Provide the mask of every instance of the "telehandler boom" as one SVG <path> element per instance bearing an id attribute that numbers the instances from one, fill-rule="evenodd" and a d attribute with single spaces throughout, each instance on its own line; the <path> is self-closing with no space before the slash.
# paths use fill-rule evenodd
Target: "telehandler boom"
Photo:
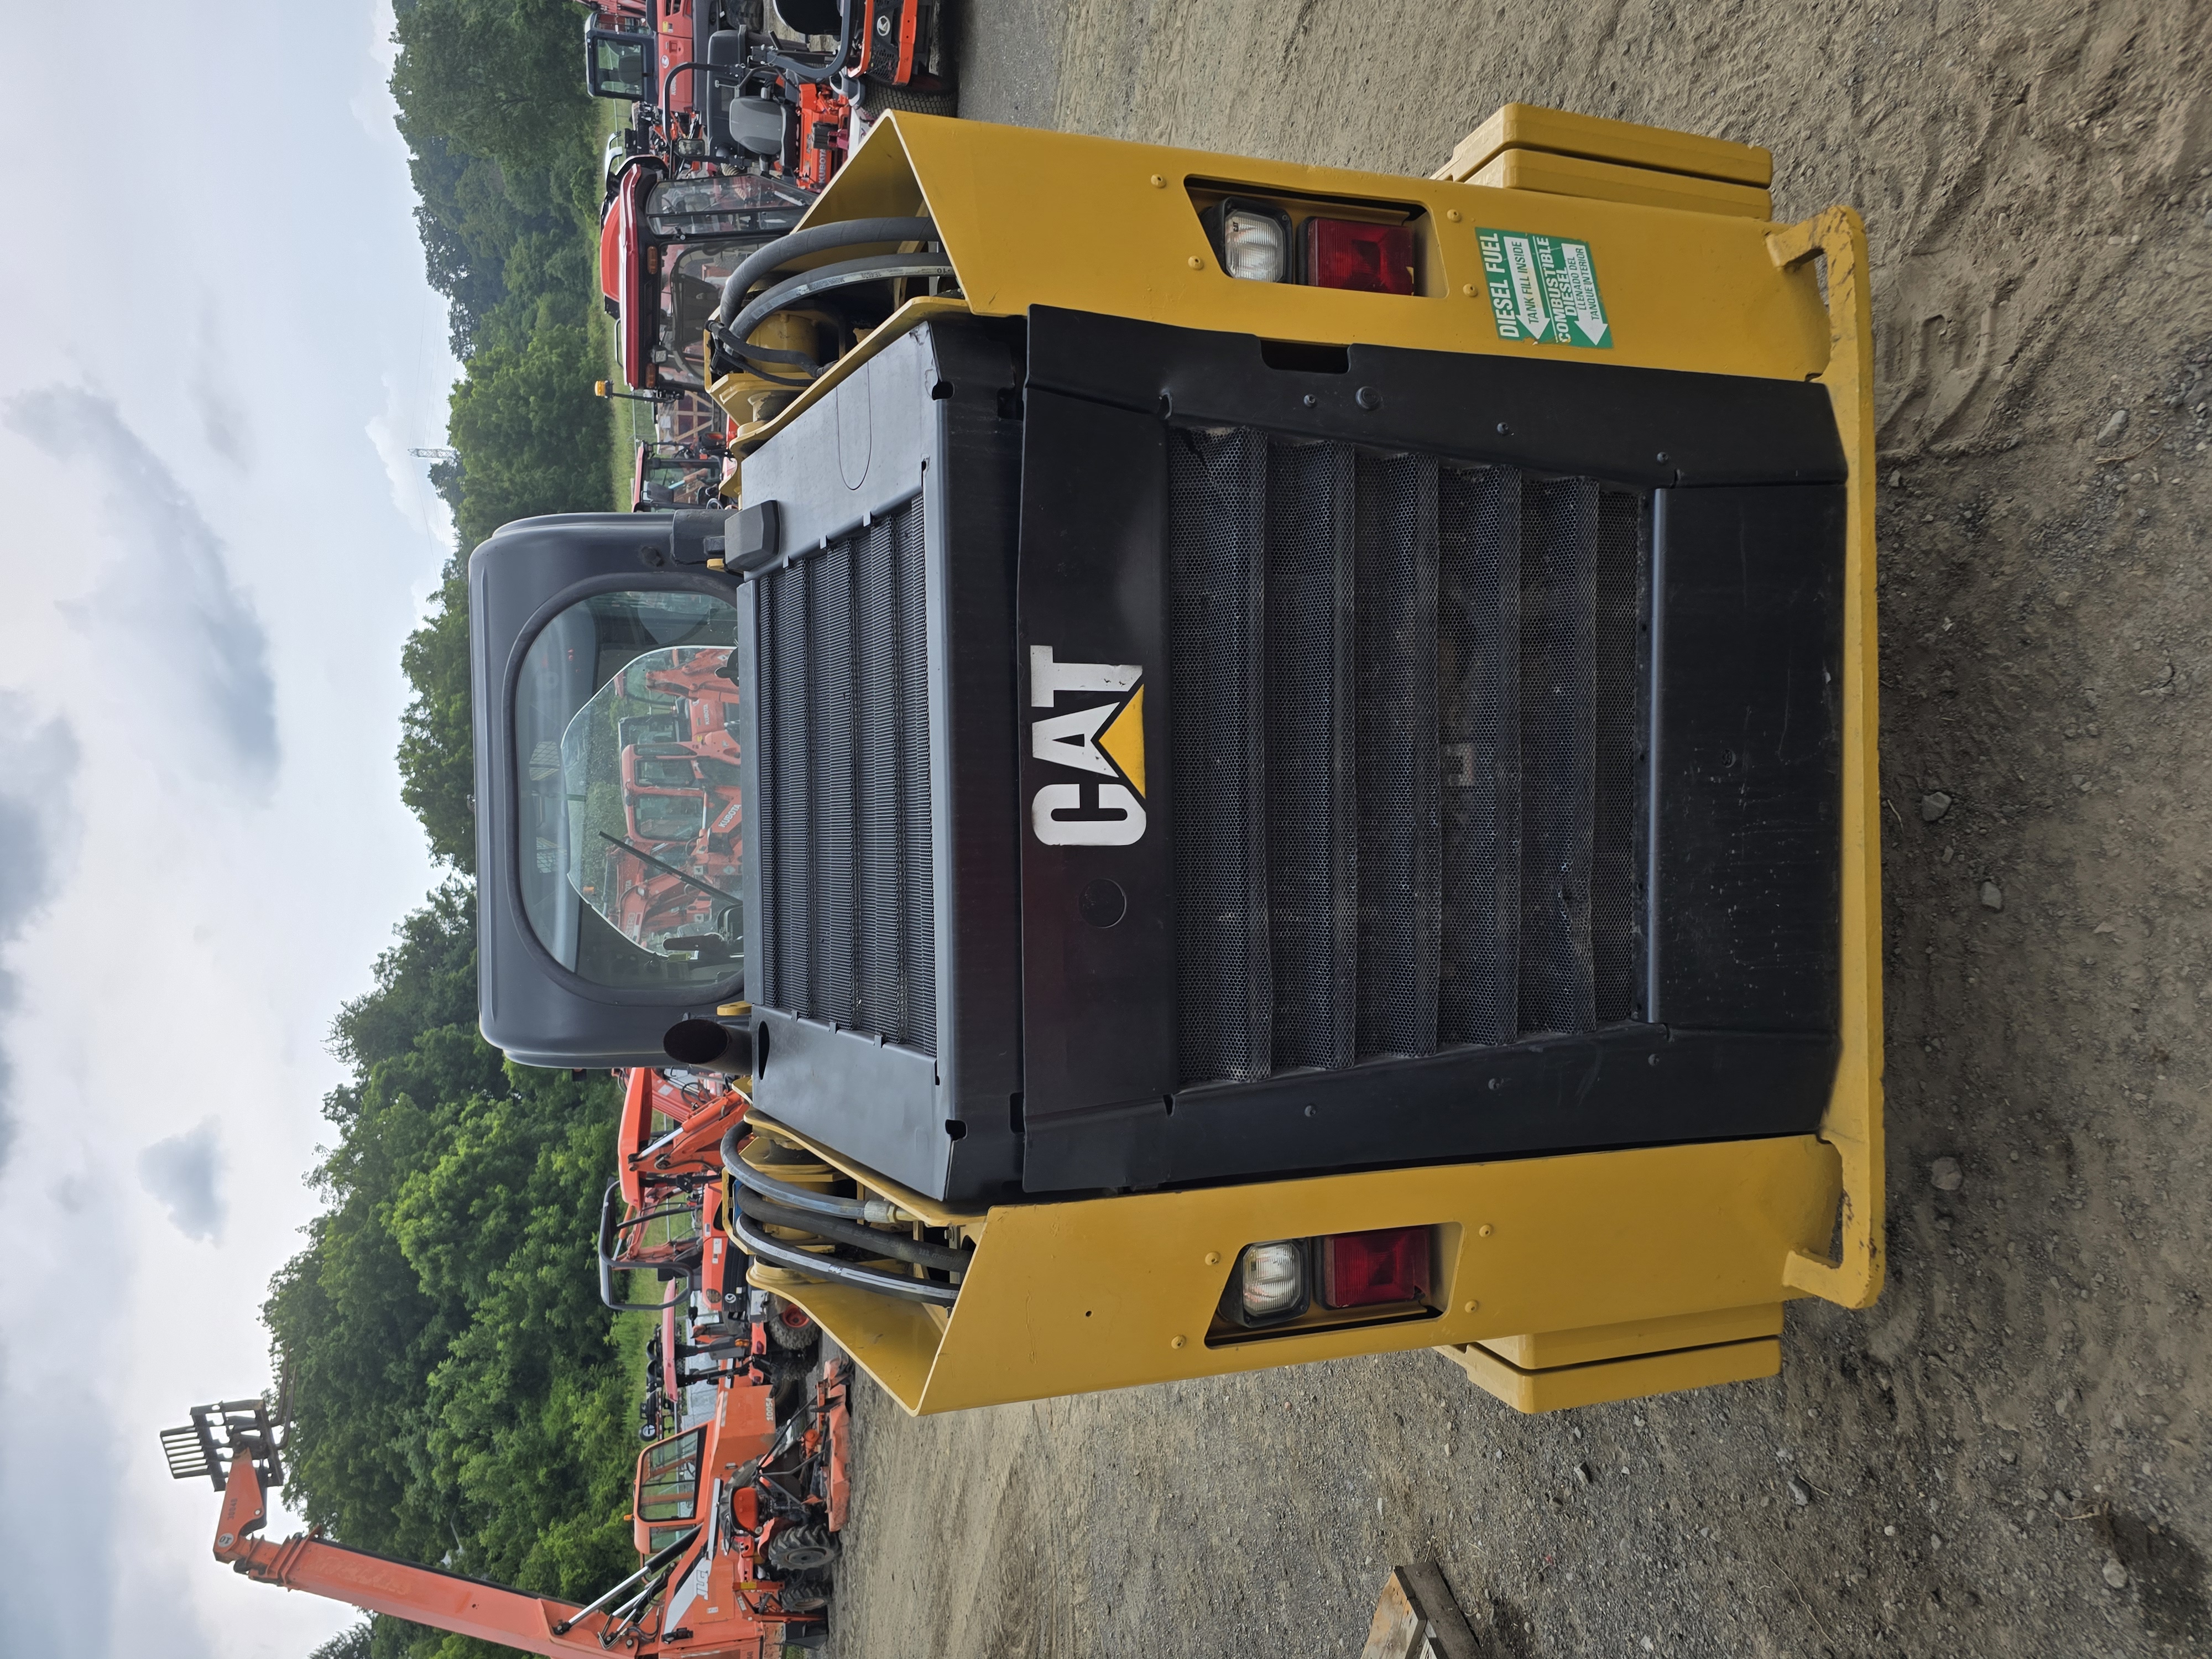
<path id="1" fill-rule="evenodd" d="M 578 1605 L 343 1545 L 312 1533 L 275 1542 L 257 1536 L 267 1521 L 267 1494 L 284 1484 L 281 1439 L 263 1400 L 234 1401 L 191 1407 L 190 1423 L 161 1435 L 173 1478 L 207 1478 L 223 1497 L 214 1541 L 214 1556 L 248 1578 L 545 1656 L 600 1659 L 613 1647 L 636 1659 L 774 1659 L 786 1645 L 816 1646 L 826 1632 L 828 1587 L 818 1573 L 836 1555 L 847 1486 L 846 1366 L 832 1361 L 809 1401 L 778 1425 L 765 1380 L 741 1365 L 714 1376 L 713 1407 L 639 1454 L 633 1520 L 641 1565 L 588 1603 Z"/>

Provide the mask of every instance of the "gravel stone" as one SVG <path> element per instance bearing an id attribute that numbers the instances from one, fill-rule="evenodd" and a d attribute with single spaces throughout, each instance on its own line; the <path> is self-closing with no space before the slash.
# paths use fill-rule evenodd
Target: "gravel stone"
<path id="1" fill-rule="evenodd" d="M 2110 1558 L 2102 1567 L 2102 1576 L 2106 1583 L 2114 1589 L 2124 1589 L 2129 1581 L 2129 1576 L 2126 1568 L 2115 1558 Z"/>
<path id="2" fill-rule="evenodd" d="M 1933 823 L 1941 820 L 1948 812 L 1953 804 L 1953 799 L 1945 792 L 1935 791 L 1924 794 L 1921 799 L 1919 809 L 1923 823 Z"/>
<path id="3" fill-rule="evenodd" d="M 1811 1488 L 1800 1478 L 1792 1474 L 1786 1482 L 1786 1488 L 1794 1504 L 1800 1507 L 1808 1506 L 1812 1498 Z"/>
<path id="4" fill-rule="evenodd" d="M 1958 1159 L 1944 1157 L 1934 1160 L 1929 1168 L 1931 1184 L 1936 1190 L 1948 1193 L 1959 1191 L 1963 1185 L 1963 1172 Z"/>
<path id="5" fill-rule="evenodd" d="M 1984 882 L 1981 886 L 1979 893 L 1980 902 L 1985 908 L 1994 911 L 2002 911 L 2004 900 L 2001 888 L 1993 882 Z"/>
<path id="6" fill-rule="evenodd" d="M 2098 433 L 2096 441 L 2102 446 L 2114 443 L 2125 430 L 2130 422 L 2130 411 L 2124 408 L 2114 410 Z"/>

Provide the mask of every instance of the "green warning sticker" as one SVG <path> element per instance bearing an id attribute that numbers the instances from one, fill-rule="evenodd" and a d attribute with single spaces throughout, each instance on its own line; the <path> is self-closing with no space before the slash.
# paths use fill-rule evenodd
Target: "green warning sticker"
<path id="1" fill-rule="evenodd" d="M 1526 340 L 1588 349 L 1610 349 L 1613 341 L 1587 242 L 1525 232 L 1478 228 L 1477 235 L 1496 327 L 1501 338 L 1510 341 Z"/>

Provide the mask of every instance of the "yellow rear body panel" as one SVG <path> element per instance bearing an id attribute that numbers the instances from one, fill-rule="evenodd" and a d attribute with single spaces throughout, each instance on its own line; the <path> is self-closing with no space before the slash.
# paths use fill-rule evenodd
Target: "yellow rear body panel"
<path id="1" fill-rule="evenodd" d="M 1439 1347 L 1505 1402 L 1528 1412 L 1774 1374 L 1783 1303 L 1799 1294 L 1866 1306 L 1882 1283 L 1881 1012 L 1870 337 L 1863 229 L 1847 207 L 1790 228 L 1765 222 L 1771 159 L 1753 147 L 1510 105 L 1462 145 L 1437 178 L 1407 179 L 902 114 L 883 120 L 811 211 L 809 222 L 925 213 L 934 221 L 972 313 L 1016 318 L 1041 305 L 1285 340 L 1527 356 L 1597 356 L 1499 334 L 1483 281 L 1480 229 L 1521 230 L 1587 242 L 1613 331 L 1607 363 L 1822 383 L 1829 389 L 1848 465 L 1843 702 L 1842 1054 L 1820 1134 L 1383 1170 L 947 1212 L 757 1115 L 763 1130 L 808 1146 L 861 1185 L 979 1241 L 951 1314 L 758 1267 L 752 1280 L 805 1306 L 908 1412 L 933 1412 L 1394 1350 Z M 1253 1242 L 1419 1224 L 1440 1230 L 1438 1312 L 1426 1318 L 1210 1342 L 1214 1312 L 1239 1249 Z M 1197 204 L 1240 191 L 1407 220 L 1419 246 L 1420 293 L 1398 296 L 1231 280 L 1213 257 Z M 854 356 L 961 301 L 931 300 L 894 315 Z M 744 434 L 757 442 L 783 428 L 794 410 Z M 794 406 L 823 396 L 849 358 Z"/>

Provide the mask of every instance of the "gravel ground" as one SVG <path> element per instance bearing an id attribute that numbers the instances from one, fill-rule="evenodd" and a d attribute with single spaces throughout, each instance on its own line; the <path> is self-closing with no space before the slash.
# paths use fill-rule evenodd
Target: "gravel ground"
<path id="1" fill-rule="evenodd" d="M 2204 1480 L 2208 902 L 2208 403 L 2212 401 L 2211 8 L 2189 2 L 1770 7 L 1613 0 L 1583 6 L 970 0 L 959 21 L 966 115 L 1259 155 L 1424 173 L 1497 104 L 1516 99 L 1745 139 L 1775 150 L 1779 217 L 1850 201 L 1869 223 L 1879 340 L 1891 1285 L 1869 1314 L 1796 1304 L 1779 1380 L 1528 1420 L 1505 1411 L 1431 1352 L 914 1420 L 864 1389 L 837 1652 L 854 1656 L 1356 1655 L 1388 1565 L 1433 1558 L 1494 1655 L 2151 1655 L 2206 1648 L 2212 1490 Z"/>

